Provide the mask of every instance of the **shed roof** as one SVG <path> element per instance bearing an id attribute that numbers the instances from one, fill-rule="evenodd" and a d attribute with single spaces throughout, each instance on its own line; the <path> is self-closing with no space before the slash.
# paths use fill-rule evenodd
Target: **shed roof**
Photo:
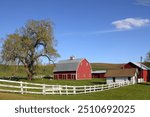
<path id="1" fill-rule="evenodd" d="M 66 60 L 62 60 L 57 63 L 54 69 L 54 72 L 69 71 L 76 71 L 79 63 L 85 58 L 79 58 L 81 59 L 77 59 L 69 60 L 71 59 Z"/>
<path id="2" fill-rule="evenodd" d="M 134 68 L 130 68 L 132 69 L 123 69 L 111 70 L 107 70 L 107 71 L 105 75 L 105 77 L 130 77 L 135 75 L 136 69 Z"/>
<path id="3" fill-rule="evenodd" d="M 136 62 L 128 62 L 132 64 L 133 64 L 138 67 L 143 69 L 144 70 L 150 70 L 150 68 L 146 66 L 143 64 Z"/>

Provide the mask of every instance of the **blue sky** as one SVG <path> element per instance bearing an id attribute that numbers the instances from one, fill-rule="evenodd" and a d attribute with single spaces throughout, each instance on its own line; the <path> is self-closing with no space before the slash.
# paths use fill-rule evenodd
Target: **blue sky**
<path id="1" fill-rule="evenodd" d="M 150 0 L 0 0 L 0 38 L 5 38 L 7 34 L 14 33 L 17 28 L 19 28 L 25 24 L 27 20 L 32 19 L 38 20 L 43 19 L 50 19 L 54 24 L 54 35 L 58 42 L 56 48 L 61 56 L 57 60 L 67 59 L 73 55 L 77 58 L 87 58 L 91 62 L 116 63 L 123 63 L 131 61 L 135 62 L 140 61 L 140 56 L 145 57 L 146 54 L 150 49 Z"/>

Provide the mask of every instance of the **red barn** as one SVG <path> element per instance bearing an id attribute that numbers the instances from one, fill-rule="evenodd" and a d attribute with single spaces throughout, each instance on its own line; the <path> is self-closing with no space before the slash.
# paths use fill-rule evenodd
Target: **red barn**
<path id="1" fill-rule="evenodd" d="M 146 66 L 140 63 L 138 63 L 130 62 L 126 64 L 125 63 L 124 68 L 137 68 L 138 70 L 138 74 L 139 72 L 138 77 L 139 78 L 143 78 L 145 82 L 146 82 L 150 81 L 150 68 L 149 68 Z"/>
<path id="2" fill-rule="evenodd" d="M 106 78 L 105 75 L 106 74 L 106 70 L 98 70 L 96 71 L 92 71 L 92 78 Z"/>
<path id="3" fill-rule="evenodd" d="M 91 66 L 89 62 L 84 58 L 78 59 L 74 59 L 73 57 L 69 57 L 71 58 L 67 60 L 62 60 L 57 63 L 55 67 L 53 72 L 54 74 L 54 79 L 64 79 L 69 80 L 67 79 L 74 80 L 81 80 L 90 79 L 92 78 L 91 73 Z"/>

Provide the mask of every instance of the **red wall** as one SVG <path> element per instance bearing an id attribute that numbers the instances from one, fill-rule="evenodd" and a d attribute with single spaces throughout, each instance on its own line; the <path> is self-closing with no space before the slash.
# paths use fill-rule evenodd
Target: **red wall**
<path id="1" fill-rule="evenodd" d="M 148 70 L 142 70 L 142 74 L 141 71 L 141 69 L 140 68 L 136 66 L 131 63 L 127 63 L 129 64 L 124 65 L 124 68 L 138 68 L 138 72 L 139 72 L 138 78 L 144 77 L 143 78 L 145 79 L 143 80 L 147 82 L 148 80 L 149 82 L 150 77 L 149 79 L 150 75 L 148 72 Z"/>
<path id="2" fill-rule="evenodd" d="M 150 83 L 150 70 L 148 70 L 148 80 Z"/>
<path id="3" fill-rule="evenodd" d="M 85 59 L 83 59 L 78 66 L 77 71 L 77 80 L 90 79 L 92 78 L 91 73 L 91 67 L 89 62 Z"/>
<path id="4" fill-rule="evenodd" d="M 92 73 L 92 78 L 106 78 L 105 75 L 105 73 Z"/>
<path id="5" fill-rule="evenodd" d="M 143 75 L 144 81 L 148 81 L 148 70 L 143 70 Z"/>
<path id="6" fill-rule="evenodd" d="M 76 79 L 72 77 L 72 74 L 76 74 L 76 71 L 69 71 L 67 72 L 54 72 L 54 79 L 55 79 L 59 80 L 60 78 L 60 80 L 63 79 L 72 80 L 70 79 L 74 80 Z M 63 75 L 68 75 L 64 77 Z M 56 77 L 56 75 L 57 75 L 57 76 Z M 75 77 L 75 76 L 74 75 L 74 77 Z"/>

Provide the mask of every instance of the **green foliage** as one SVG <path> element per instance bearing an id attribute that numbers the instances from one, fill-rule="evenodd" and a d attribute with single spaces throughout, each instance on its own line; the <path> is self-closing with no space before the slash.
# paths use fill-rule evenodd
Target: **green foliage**
<path id="1" fill-rule="evenodd" d="M 150 68 L 150 62 L 144 62 L 143 64 Z"/>
<path id="2" fill-rule="evenodd" d="M 150 62 L 150 51 L 148 52 L 147 52 L 145 60 L 145 62 Z"/>
<path id="3" fill-rule="evenodd" d="M 31 20 L 27 22 L 25 26 L 17 30 L 17 32 L 13 34 L 8 35 L 3 45 L 2 53 L 2 58 L 4 62 L 14 64 L 19 64 L 21 63 L 25 68 L 28 78 L 31 80 L 33 76 L 35 73 L 36 65 L 38 65 L 40 57 L 44 57 L 48 58 L 48 60 L 53 62 L 54 59 L 59 56 L 56 49 L 55 48 L 56 41 L 53 36 L 53 29 L 52 24 L 50 21 L 42 20 L 36 21 L 38 20 Z"/>

